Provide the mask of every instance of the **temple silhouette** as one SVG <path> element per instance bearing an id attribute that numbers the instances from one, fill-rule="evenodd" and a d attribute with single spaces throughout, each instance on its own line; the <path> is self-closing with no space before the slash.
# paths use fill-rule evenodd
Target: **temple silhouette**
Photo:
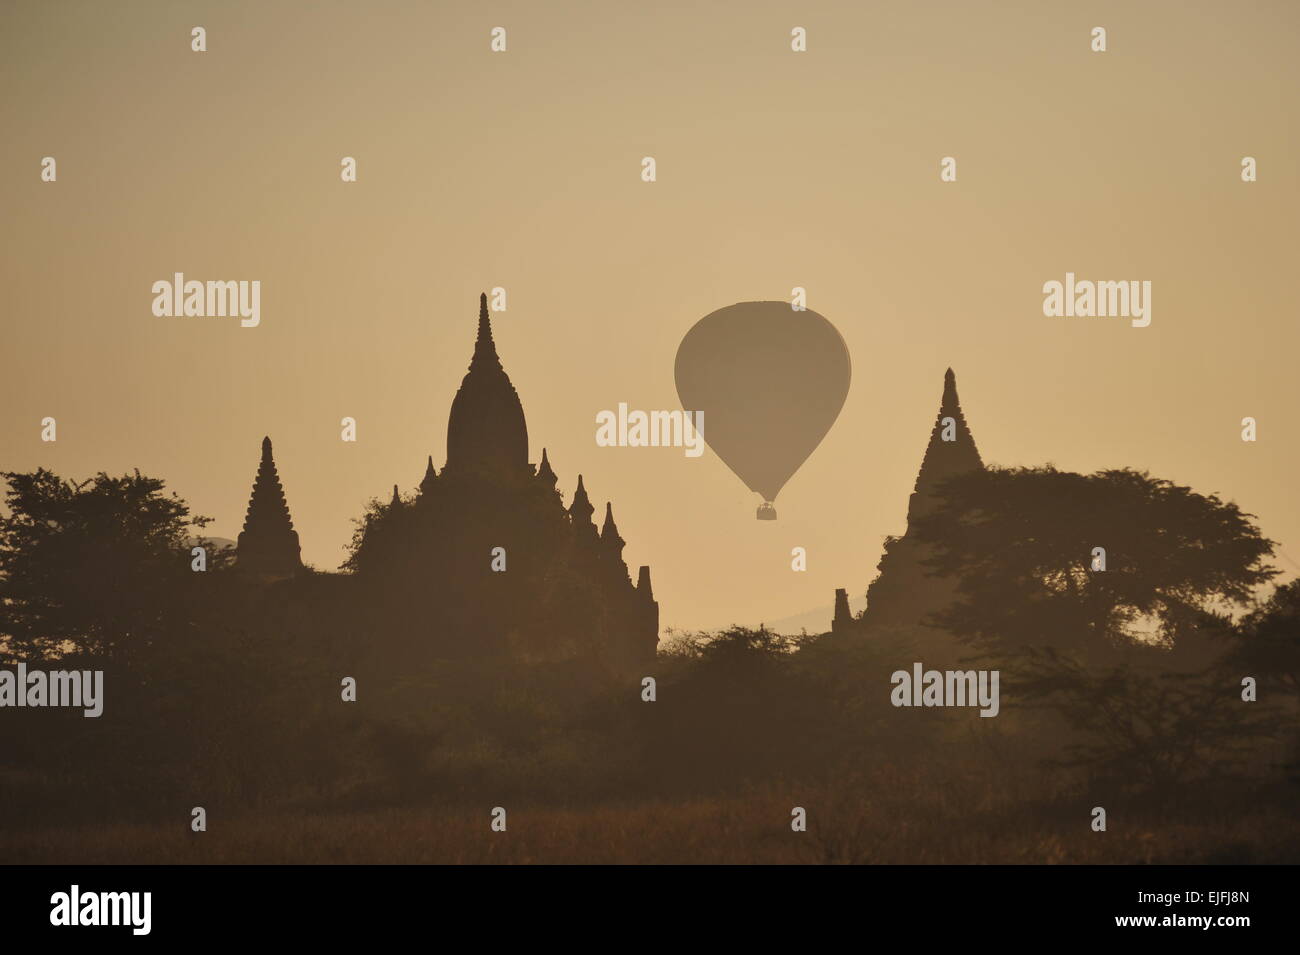
<path id="1" fill-rule="evenodd" d="M 283 490 L 274 461 L 270 436 L 263 438 L 259 467 L 255 478 L 243 528 L 237 540 L 237 552 L 240 569 L 249 574 L 268 579 L 291 577 L 302 569 L 299 539 L 294 529 Z"/>
<path id="2" fill-rule="evenodd" d="M 599 530 L 592 519 L 595 512 L 581 474 L 567 509 L 557 488 L 558 479 L 544 448 L 539 465 L 529 464 L 527 427 L 522 404 L 496 352 L 485 294 L 481 296 L 473 358 L 450 408 L 445 466 L 438 472 L 430 455 L 417 489 L 405 497 L 396 484 L 388 502 L 372 502 L 357 527 L 343 574 L 305 572 L 287 504 L 267 437 L 236 554 L 236 570 L 271 586 L 312 576 L 338 582 L 317 604 L 343 606 L 371 642 L 380 642 L 408 659 L 420 654 L 442 657 L 508 656 L 524 660 L 582 659 L 621 669 L 654 656 L 658 640 L 659 614 L 646 565 L 633 583 L 622 554 L 624 546 L 608 501 Z"/>
<path id="3" fill-rule="evenodd" d="M 940 406 L 908 505 L 907 529 L 901 537 L 887 537 L 883 556 L 877 566 L 878 576 L 869 584 L 866 609 L 857 617 L 851 614 L 846 589 L 836 589 L 832 631 L 837 634 L 859 631 L 869 626 L 902 627 L 925 627 L 928 616 L 947 607 L 955 597 L 954 580 L 930 574 L 923 562 L 934 554 L 931 546 L 917 539 L 914 528 L 918 520 L 933 513 L 939 504 L 938 490 L 943 482 L 956 475 L 982 469 L 984 465 L 960 406 L 954 372 L 950 367 L 946 372 Z"/>

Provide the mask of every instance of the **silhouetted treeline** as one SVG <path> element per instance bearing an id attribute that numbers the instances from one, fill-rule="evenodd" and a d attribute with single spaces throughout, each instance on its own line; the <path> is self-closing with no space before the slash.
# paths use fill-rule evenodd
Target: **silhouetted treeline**
<path id="1" fill-rule="evenodd" d="M 1021 780 L 1024 801 L 1048 802 L 1097 790 L 1204 799 L 1224 779 L 1290 800 L 1281 746 L 1294 742 L 1300 584 L 1290 583 L 1236 622 L 1228 612 L 1273 574 L 1263 563 L 1270 546 L 1237 508 L 1128 471 L 1092 476 L 993 471 L 948 488 L 948 507 L 925 526 L 936 549 L 935 568 L 950 575 L 958 603 L 935 611 L 946 627 L 879 627 L 848 637 L 779 635 L 761 626 L 673 636 L 643 673 L 620 673 L 581 655 L 544 663 L 505 655 L 470 659 L 397 652 L 350 596 L 359 579 L 311 573 L 265 585 L 240 574 L 225 551 L 209 550 L 207 571 L 193 571 L 191 546 L 206 523 L 153 478 L 100 476 L 76 486 L 40 472 L 11 475 L 0 535 L 0 626 L 4 662 L 105 670 L 104 716 L 87 720 L 79 710 L 10 709 L 0 714 L 0 826 L 142 818 L 185 820 L 192 805 L 224 814 L 273 807 L 310 812 L 388 805 L 543 803 L 562 805 L 738 793 L 756 785 L 833 786 L 872 770 L 904 778 L 927 772 L 932 784 L 991 770 Z M 974 709 L 897 709 L 890 704 L 891 674 L 915 661 L 930 667 L 999 668 L 1003 673 L 1001 715 L 983 720 Z M 1244 703 L 1242 678 L 1258 680 L 1258 702 Z M 1093 546 L 1106 546 L 1106 571 L 1092 570 Z M 342 701 L 343 678 L 356 680 L 357 702 Z M 1122 519 L 1101 513 L 1122 504 Z"/>

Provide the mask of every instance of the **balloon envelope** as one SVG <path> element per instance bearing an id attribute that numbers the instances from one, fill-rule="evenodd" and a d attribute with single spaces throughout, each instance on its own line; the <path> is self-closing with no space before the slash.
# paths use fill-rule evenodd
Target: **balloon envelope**
<path id="1" fill-rule="evenodd" d="M 742 302 L 710 313 L 689 330 L 679 346 L 675 363 L 676 388 L 686 411 L 703 411 L 702 430 L 705 441 L 748 487 L 770 503 L 826 435 L 836 419 L 847 395 L 851 374 L 849 354 L 843 338 L 829 321 L 813 310 L 794 311 L 788 302 Z M 760 510 L 760 517 L 775 517 L 771 507 Z"/>

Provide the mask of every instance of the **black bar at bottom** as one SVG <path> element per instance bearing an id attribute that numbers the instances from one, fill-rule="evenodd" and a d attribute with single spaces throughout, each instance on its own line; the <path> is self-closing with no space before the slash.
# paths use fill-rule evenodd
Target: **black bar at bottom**
<path id="1" fill-rule="evenodd" d="M 509 933 L 543 940 L 623 937 L 683 941 L 678 929 L 737 937 L 846 930 L 864 942 L 886 928 L 905 928 L 917 941 L 1121 937 L 1182 940 L 1196 934 L 1228 943 L 1262 931 L 1271 936 L 1292 926 L 1294 868 L 1256 866 L 1050 867 L 724 867 L 613 867 L 603 872 L 591 867 L 493 867 L 381 866 L 73 867 L 51 866 L 0 869 L 0 901 L 6 942 L 22 937 L 75 940 L 78 944 L 269 940 L 327 944 L 431 932 L 445 944 L 499 943 Z M 143 895 L 105 897 L 103 893 L 149 893 L 146 935 Z M 112 920 L 116 910 L 118 925 L 71 925 L 86 920 Z M 74 885 L 79 913 L 71 917 Z"/>

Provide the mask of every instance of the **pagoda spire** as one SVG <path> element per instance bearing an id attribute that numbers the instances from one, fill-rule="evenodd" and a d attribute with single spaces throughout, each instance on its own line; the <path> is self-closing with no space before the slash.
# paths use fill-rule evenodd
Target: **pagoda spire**
<path id="1" fill-rule="evenodd" d="M 399 492 L 398 485 L 394 483 L 393 490 L 393 495 L 390 504 L 390 508 L 396 508 L 401 506 L 401 500 Z"/>
<path id="2" fill-rule="evenodd" d="M 446 463 L 442 473 L 460 476 L 472 473 L 511 481 L 534 474 L 528 459 L 527 427 L 519 396 L 502 366 L 495 347 L 487 303 L 487 295 L 482 294 L 480 300 L 476 342 L 468 370 L 453 400 L 448 422 Z"/>
<path id="3" fill-rule="evenodd" d="M 930 512 L 935 507 L 938 488 L 944 481 L 958 474 L 983 469 L 983 463 L 961 408 L 953 370 L 949 367 L 945 374 L 941 403 L 909 502 L 908 517 L 909 527 L 913 520 Z"/>
<path id="4" fill-rule="evenodd" d="M 237 540 L 237 565 L 243 570 L 265 576 L 289 576 L 301 570 L 300 542 L 292 521 L 273 457 L 271 440 L 268 436 L 263 439 L 259 466 L 252 490 L 243 528 Z"/>
<path id="5" fill-rule="evenodd" d="M 951 578 L 943 578 L 930 572 L 927 562 L 933 555 L 933 546 L 919 540 L 914 532 L 917 520 L 933 513 L 941 502 L 940 491 L 944 482 L 958 475 L 983 469 L 983 463 L 960 406 L 953 369 L 946 371 L 940 407 L 908 506 L 907 529 L 902 537 L 888 537 L 878 568 L 879 573 L 867 589 L 867 607 L 862 617 L 843 619 L 838 593 L 834 632 L 843 632 L 849 623 L 858 626 L 880 625 L 927 626 L 932 616 L 951 605 L 955 597 L 955 585 Z"/>
<path id="6" fill-rule="evenodd" d="M 568 510 L 572 518 L 576 521 L 585 521 L 590 522 L 591 517 L 594 512 L 594 508 L 591 504 L 583 482 L 583 477 L 580 473 L 572 502 Z"/>
<path id="7" fill-rule="evenodd" d="M 582 475 L 579 475 L 577 487 L 574 493 L 573 500 L 568 510 L 572 526 L 582 537 L 593 541 L 598 539 L 598 532 L 591 518 L 594 512 L 594 508 L 590 501 L 584 485 Z"/>
<path id="8" fill-rule="evenodd" d="M 421 495 L 428 494 L 436 481 L 437 475 L 433 463 L 432 456 L 429 454 L 427 464 L 426 471 L 420 483 L 419 488 Z"/>
<path id="9" fill-rule="evenodd" d="M 542 459 L 537 472 L 538 480 L 552 489 L 557 485 L 558 479 L 551 466 L 548 459 L 547 451 L 544 447 L 542 455 Z"/>
<path id="10" fill-rule="evenodd" d="M 489 316 L 486 293 L 481 293 L 479 314 L 476 341 L 470 367 L 472 371 L 477 365 L 489 364 L 501 369 L 499 357 L 496 351 Z"/>
<path id="11" fill-rule="evenodd" d="M 620 557 L 626 542 L 620 536 L 612 514 L 612 502 L 607 502 L 604 520 L 600 535 L 601 542 L 603 546 Z"/>

